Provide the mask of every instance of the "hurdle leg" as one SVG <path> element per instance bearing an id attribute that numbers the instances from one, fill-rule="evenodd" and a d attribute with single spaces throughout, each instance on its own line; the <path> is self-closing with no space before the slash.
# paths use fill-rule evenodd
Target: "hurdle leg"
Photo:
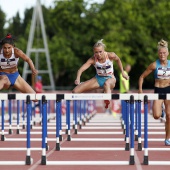
<path id="1" fill-rule="evenodd" d="M 137 111 L 138 117 L 138 151 L 142 151 L 142 147 L 141 136 L 141 100 L 138 100 L 138 113 Z"/>
<path id="2" fill-rule="evenodd" d="M 12 132 L 12 104 L 11 99 L 9 99 L 8 103 L 8 107 L 9 111 L 8 109 L 9 113 L 9 134 L 12 134 L 13 130 Z"/>
<path id="3" fill-rule="evenodd" d="M 86 105 L 87 101 L 85 100 L 84 99 L 83 106 L 83 111 L 81 115 L 81 128 L 83 124 L 84 126 L 84 121 L 83 121 L 85 116 L 87 117 L 86 121 L 89 122 L 90 118 L 91 117 L 87 114 L 87 110 Z M 87 115 L 88 116 L 86 116 L 86 115 Z"/>
<path id="4" fill-rule="evenodd" d="M 1 123 L 2 121 L 1 128 L 2 128 L 1 131 L 2 129 L 1 134 L 1 141 L 5 141 L 4 130 L 4 124 L 5 116 L 4 112 L 5 108 L 4 105 L 4 100 L 2 100 L 1 103 L 1 121 L 2 119 Z"/>
<path id="5" fill-rule="evenodd" d="M 66 108 L 67 106 L 66 110 L 68 113 L 67 112 L 68 118 L 68 130 L 67 141 L 71 141 L 70 128 L 70 101 L 67 100 L 66 103 Z"/>
<path id="6" fill-rule="evenodd" d="M 65 134 L 68 134 L 68 112 L 66 110 L 66 127 Z"/>
<path id="7" fill-rule="evenodd" d="M 47 102 L 44 95 L 42 97 L 42 126 L 43 124 L 42 129 L 42 152 L 41 161 L 41 165 L 46 165 L 46 158 L 47 142 Z"/>
<path id="8" fill-rule="evenodd" d="M 20 110 L 20 102 L 21 101 L 17 100 L 17 129 L 16 133 L 19 134 L 20 133 L 19 128 L 19 122 L 20 118 L 19 120 Z"/>
<path id="9" fill-rule="evenodd" d="M 60 149 L 60 141 L 59 143 L 60 139 L 59 141 L 60 129 L 59 125 L 60 121 L 60 116 L 59 116 L 61 109 L 60 110 L 61 106 L 60 108 L 61 104 L 61 100 L 57 100 L 56 103 L 56 150 L 59 151 Z"/>
<path id="10" fill-rule="evenodd" d="M 121 110 L 122 114 L 121 119 L 121 124 L 123 131 L 124 129 L 124 135 L 125 133 L 125 128 L 126 124 L 125 126 L 126 116 L 126 101 L 122 100 L 121 101 Z"/>
<path id="11" fill-rule="evenodd" d="M 131 122 L 130 127 L 131 134 L 130 141 L 130 159 L 129 163 L 130 165 L 134 165 L 135 164 L 134 157 L 134 97 L 132 94 L 130 97 L 130 118 Z"/>
<path id="12" fill-rule="evenodd" d="M 74 123 L 75 121 L 74 128 L 74 133 L 77 134 L 77 101 L 75 99 L 73 102 L 73 106 L 74 112 L 73 110 L 74 118 Z"/>
<path id="13" fill-rule="evenodd" d="M 59 140 L 62 141 L 63 140 L 62 133 L 62 100 L 60 105 L 59 103 Z"/>
<path id="14" fill-rule="evenodd" d="M 30 142 L 30 128 L 31 130 L 30 125 L 30 121 L 31 107 L 31 103 L 30 96 L 27 96 L 27 102 L 26 100 L 27 106 L 27 148 L 26 161 L 26 165 L 31 165 L 32 161 L 31 157 Z"/>
<path id="15" fill-rule="evenodd" d="M 125 148 L 126 151 L 129 151 L 129 102 L 127 99 L 126 102 L 125 102 L 123 107 L 125 107 L 124 111 L 125 109 L 126 121 L 125 119 L 126 124 L 125 122 L 126 127 L 125 136 L 126 141 Z"/>
<path id="16" fill-rule="evenodd" d="M 135 141 L 138 141 L 138 113 L 137 115 L 138 111 L 138 101 L 135 100 Z"/>
<path id="17" fill-rule="evenodd" d="M 148 98 L 145 94 L 144 99 L 144 156 L 143 163 L 144 165 L 148 165 L 149 162 L 148 157 Z"/>
<path id="18" fill-rule="evenodd" d="M 23 122 L 22 129 L 25 129 L 25 104 L 23 99 L 22 104 L 22 120 Z"/>
<path id="19" fill-rule="evenodd" d="M 81 130 L 82 126 L 82 101 L 80 101 L 80 108 L 79 121 L 79 127 Z"/>

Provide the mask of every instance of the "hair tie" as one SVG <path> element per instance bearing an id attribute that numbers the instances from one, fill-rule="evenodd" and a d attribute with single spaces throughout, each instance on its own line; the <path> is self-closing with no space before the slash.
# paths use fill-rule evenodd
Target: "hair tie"
<path id="1" fill-rule="evenodd" d="M 7 34 L 6 38 L 12 38 L 10 34 Z"/>

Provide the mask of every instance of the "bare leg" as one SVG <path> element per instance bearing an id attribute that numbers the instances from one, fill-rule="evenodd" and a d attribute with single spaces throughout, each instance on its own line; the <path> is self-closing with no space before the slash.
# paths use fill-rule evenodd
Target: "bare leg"
<path id="1" fill-rule="evenodd" d="M 104 84 L 104 92 L 107 93 L 111 93 L 112 90 L 115 86 L 116 81 L 115 78 L 110 78 L 107 80 L 106 81 Z"/>
<path id="2" fill-rule="evenodd" d="M 155 119 L 159 119 L 161 117 L 162 113 L 162 106 L 163 100 L 155 100 L 154 99 L 152 108 L 153 112 L 153 116 Z"/>
<path id="3" fill-rule="evenodd" d="M 11 83 L 10 82 L 7 76 L 6 75 L 2 75 L 1 77 L 0 75 L 0 90 L 3 89 L 8 89 L 9 88 Z"/>
<path id="4" fill-rule="evenodd" d="M 104 92 L 107 93 L 111 93 L 112 89 L 115 87 L 116 79 L 114 78 L 110 78 L 107 80 L 106 81 L 104 84 Z M 105 108 L 108 108 L 108 106 L 110 103 L 110 101 L 108 100 L 104 100 L 105 104 Z"/>
<path id="5" fill-rule="evenodd" d="M 170 139 L 170 101 L 166 100 L 165 99 L 164 105 L 165 103 L 165 107 L 166 119 L 165 128 L 166 134 L 165 139 Z"/>
<path id="6" fill-rule="evenodd" d="M 95 77 L 91 79 L 82 83 L 82 84 L 77 85 L 73 90 L 72 93 L 84 93 L 82 92 L 93 90 L 99 88 L 99 85 L 96 78 Z"/>
<path id="7" fill-rule="evenodd" d="M 36 93 L 28 83 L 19 75 L 14 85 L 14 88 L 23 93 Z"/>

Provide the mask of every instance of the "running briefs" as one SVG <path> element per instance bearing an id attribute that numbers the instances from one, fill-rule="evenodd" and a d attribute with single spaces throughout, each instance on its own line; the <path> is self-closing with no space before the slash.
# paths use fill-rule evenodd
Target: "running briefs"
<path id="1" fill-rule="evenodd" d="M 170 93 L 170 86 L 169 86 L 162 88 L 154 87 L 154 93 L 163 94 L 165 94 Z"/>
<path id="2" fill-rule="evenodd" d="M 15 83 L 15 82 L 19 75 L 19 72 L 18 71 L 14 73 L 10 73 L 0 72 L 0 75 L 6 75 L 8 78 L 11 84 L 12 87 Z"/>
<path id="3" fill-rule="evenodd" d="M 106 80 L 110 78 L 112 78 L 112 76 L 100 76 L 97 74 L 96 73 L 95 78 L 96 78 L 98 83 L 100 87 L 103 87 Z"/>

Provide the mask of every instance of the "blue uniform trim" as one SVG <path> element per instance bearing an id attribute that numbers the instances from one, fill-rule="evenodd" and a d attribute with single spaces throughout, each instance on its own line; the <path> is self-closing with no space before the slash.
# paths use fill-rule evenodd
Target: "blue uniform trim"
<path id="1" fill-rule="evenodd" d="M 98 83 L 100 87 L 103 87 L 105 82 L 106 82 L 107 79 L 112 78 L 112 76 L 100 76 L 97 74 L 96 73 L 95 78 L 96 78 Z"/>
<path id="2" fill-rule="evenodd" d="M 14 73 L 10 73 L 0 72 L 0 75 L 6 75 L 8 78 L 11 84 L 12 87 L 15 83 L 15 82 L 19 75 L 19 72 L 18 71 Z"/>

